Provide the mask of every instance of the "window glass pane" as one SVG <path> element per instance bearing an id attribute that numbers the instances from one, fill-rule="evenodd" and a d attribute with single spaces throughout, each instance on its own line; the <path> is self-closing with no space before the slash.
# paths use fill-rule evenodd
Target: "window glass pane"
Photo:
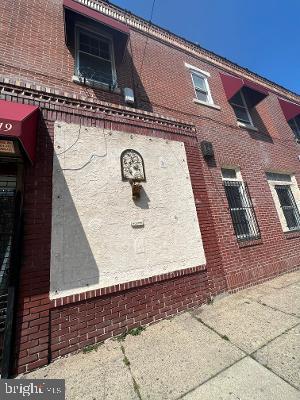
<path id="1" fill-rule="evenodd" d="M 291 182 L 291 176 L 287 174 L 274 173 L 268 172 L 266 175 L 268 180 L 278 181 L 287 182 Z"/>
<path id="2" fill-rule="evenodd" d="M 192 73 L 193 80 L 195 88 L 198 88 L 202 90 L 203 91 L 207 92 L 206 84 L 205 83 L 205 79 L 202 77 L 196 74 Z"/>
<path id="3" fill-rule="evenodd" d="M 85 44 L 89 46 L 89 36 L 84 34 L 85 33 L 80 32 L 79 34 L 80 40 L 80 44 Z"/>
<path id="4" fill-rule="evenodd" d="M 221 171 L 223 178 L 232 179 L 236 179 L 236 171 L 233 169 L 222 168 Z"/>
<path id="5" fill-rule="evenodd" d="M 291 198 L 289 194 L 290 188 L 288 188 L 284 186 L 280 187 L 276 187 L 276 189 L 280 203 L 282 207 L 287 206 L 292 206 L 292 203 Z"/>
<path id="6" fill-rule="evenodd" d="M 239 92 L 234 95 L 230 100 L 231 105 L 232 104 L 239 105 L 243 107 L 244 107 L 244 104 L 242 98 L 240 90 Z"/>
<path id="7" fill-rule="evenodd" d="M 250 120 L 246 109 L 238 106 L 233 106 L 234 111 L 237 119 L 240 123 L 241 122 L 248 124 L 251 124 L 251 122 Z"/>
<path id="8" fill-rule="evenodd" d="M 110 48 L 109 41 L 106 40 L 95 36 L 90 36 L 84 33 L 80 32 L 79 35 L 79 50 L 83 51 L 92 55 L 93 55 L 109 60 L 111 59 L 110 54 Z"/>
<path id="9" fill-rule="evenodd" d="M 299 139 L 300 139 L 300 116 L 297 117 L 293 119 L 288 122 L 295 135 L 296 138 Z"/>
<path id="10" fill-rule="evenodd" d="M 107 60 L 110 60 L 110 48 L 109 43 L 102 41 L 100 43 L 100 57 L 101 57 Z"/>
<path id="11" fill-rule="evenodd" d="M 299 227 L 299 222 L 298 224 L 295 211 L 293 208 L 289 208 L 287 209 L 283 209 L 283 211 L 287 224 L 288 228 L 290 229 L 294 229 Z"/>
<path id="12" fill-rule="evenodd" d="M 208 97 L 207 93 L 205 93 L 201 91 L 196 89 L 196 95 L 197 99 L 204 102 L 208 102 Z"/>
<path id="13" fill-rule="evenodd" d="M 242 201 L 241 197 L 240 184 L 237 186 L 226 186 L 225 188 L 229 204 L 230 208 L 242 208 Z"/>
<path id="14" fill-rule="evenodd" d="M 239 209 L 237 210 L 232 210 L 231 212 L 233 223 L 235 227 L 236 235 L 240 237 L 249 235 L 250 231 L 246 211 L 245 209 Z"/>
<path id="15" fill-rule="evenodd" d="M 79 71 L 85 78 L 105 83 L 112 84 L 113 79 L 112 78 L 112 71 L 111 62 L 103 60 L 87 54 L 79 52 Z"/>

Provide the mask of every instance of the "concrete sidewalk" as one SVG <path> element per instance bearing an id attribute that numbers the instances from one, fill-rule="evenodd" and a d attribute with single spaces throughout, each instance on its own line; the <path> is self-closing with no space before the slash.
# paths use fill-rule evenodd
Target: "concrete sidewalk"
<path id="1" fill-rule="evenodd" d="M 211 304 L 148 327 L 137 336 L 128 335 L 122 340 L 109 340 L 95 350 L 70 356 L 59 360 L 48 366 L 25 376 L 27 378 L 66 378 L 67 400 L 100 400 L 104 399 L 115 400 L 140 399 L 171 400 L 175 399 L 196 400 L 300 400 L 300 272 L 294 272 L 257 286 L 223 298 Z"/>

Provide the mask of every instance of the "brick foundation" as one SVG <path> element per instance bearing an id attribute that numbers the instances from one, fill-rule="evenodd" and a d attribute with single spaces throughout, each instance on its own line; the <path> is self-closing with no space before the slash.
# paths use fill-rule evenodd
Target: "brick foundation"
<path id="1" fill-rule="evenodd" d="M 148 325 L 161 319 L 172 316 L 182 311 L 196 307 L 206 302 L 207 298 L 207 279 L 206 272 L 204 271 L 155 283 L 138 288 L 132 289 L 106 296 L 96 297 L 58 307 L 51 310 L 51 360 L 56 358 L 102 341 L 108 338 L 119 335 L 135 327 Z"/>

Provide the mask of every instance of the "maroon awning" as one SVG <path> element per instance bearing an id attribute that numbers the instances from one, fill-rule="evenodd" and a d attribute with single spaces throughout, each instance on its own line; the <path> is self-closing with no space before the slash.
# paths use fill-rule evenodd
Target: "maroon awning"
<path id="1" fill-rule="evenodd" d="M 100 24 L 108 29 L 112 34 L 114 38 L 114 42 L 116 62 L 120 62 L 122 60 L 127 43 L 130 31 L 129 27 L 125 24 L 105 15 L 98 11 L 87 6 L 81 4 L 73 0 L 63 0 L 63 5 L 65 12 L 66 38 L 66 43 L 74 45 L 74 32 L 75 28 L 74 19 L 69 15 L 74 13 L 78 15 L 82 18 L 86 18 Z"/>
<path id="2" fill-rule="evenodd" d="M 278 98 L 279 102 L 286 119 L 288 121 L 300 115 L 300 105 L 289 101 Z"/>
<path id="3" fill-rule="evenodd" d="M 38 118 L 38 107 L 30 105 L 11 102 L 3 100 L 0 100 L 0 139 L 15 139 L 19 141 L 31 163 L 33 163 L 35 159 L 36 137 Z"/>
<path id="4" fill-rule="evenodd" d="M 247 95 L 247 99 L 250 104 L 249 105 L 253 107 L 266 97 L 268 95 L 268 91 L 260 85 L 250 80 L 223 73 L 220 73 L 221 78 L 227 99 L 229 100 L 238 92 L 242 89 Z"/>

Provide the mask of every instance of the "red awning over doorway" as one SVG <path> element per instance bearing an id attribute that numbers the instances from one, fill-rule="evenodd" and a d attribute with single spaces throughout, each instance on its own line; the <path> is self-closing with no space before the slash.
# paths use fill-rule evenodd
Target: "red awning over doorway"
<path id="1" fill-rule="evenodd" d="M 0 139 L 14 139 L 19 141 L 30 162 L 33 163 L 35 159 L 36 142 L 36 138 L 38 118 L 38 107 L 30 105 L 0 100 Z"/>

